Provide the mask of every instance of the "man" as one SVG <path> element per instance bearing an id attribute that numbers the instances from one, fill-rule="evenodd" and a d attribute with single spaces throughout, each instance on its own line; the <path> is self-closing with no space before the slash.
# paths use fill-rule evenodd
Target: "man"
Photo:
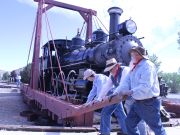
<path id="1" fill-rule="evenodd" d="M 133 47 L 130 51 L 131 59 L 135 62 L 133 67 L 126 77 L 121 85 L 116 89 L 119 93 L 123 95 L 124 92 L 128 90 L 134 100 L 134 102 L 131 107 L 130 111 L 127 116 L 126 122 L 127 132 L 128 130 L 128 135 L 139 135 L 138 129 L 137 128 L 137 124 L 142 120 L 144 120 L 149 127 L 155 132 L 155 135 L 166 135 L 166 133 L 162 125 L 161 119 L 160 116 L 160 102 L 158 98 L 158 97 L 160 93 L 157 71 L 154 64 L 150 61 L 148 60 L 147 55 L 145 48 L 138 46 L 137 47 Z"/>
<path id="2" fill-rule="evenodd" d="M 138 124 L 137 126 L 139 131 L 140 135 L 145 135 L 149 134 L 148 128 L 146 124 L 142 119 Z M 127 113 L 129 113 L 132 105 L 133 105 L 134 101 L 134 99 L 130 96 L 126 98 L 124 106 L 126 110 Z M 129 66 L 131 70 L 132 68 L 133 70 L 134 66 L 135 61 L 133 59 L 131 60 Z M 123 83 L 122 81 L 121 83 Z"/>
<path id="3" fill-rule="evenodd" d="M 88 69 L 84 72 L 84 76 L 83 79 L 85 80 L 92 81 L 93 83 L 92 89 L 91 90 L 89 94 L 87 99 L 86 104 L 90 103 L 92 100 L 96 100 L 99 95 L 100 91 L 101 90 L 103 85 L 104 85 L 108 78 L 106 75 L 100 74 L 96 74 L 93 70 L 89 69 Z"/>
<path id="4" fill-rule="evenodd" d="M 21 76 L 18 74 L 16 77 L 16 81 L 17 87 L 19 87 L 21 82 Z"/>
<path id="5" fill-rule="evenodd" d="M 108 95 L 112 94 L 115 89 L 124 78 L 125 76 L 128 72 L 128 67 L 121 68 L 120 63 L 117 63 L 116 59 L 114 58 L 113 58 L 106 61 L 106 67 L 104 71 L 105 72 L 110 72 L 110 76 L 108 80 L 100 92 L 98 99 L 100 101 L 107 95 Z M 120 103 L 119 103 L 104 107 L 101 112 L 101 117 L 100 130 L 101 134 L 105 135 L 109 135 L 110 133 L 111 115 L 114 113 L 117 118 L 119 124 L 124 134 L 127 134 L 127 131 L 125 123 L 126 115 L 121 101 Z"/>

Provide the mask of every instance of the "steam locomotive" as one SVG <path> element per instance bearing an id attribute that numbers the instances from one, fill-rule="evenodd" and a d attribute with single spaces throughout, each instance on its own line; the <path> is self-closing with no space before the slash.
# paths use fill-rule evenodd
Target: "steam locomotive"
<path id="1" fill-rule="evenodd" d="M 46 92 L 52 94 L 56 96 L 61 96 L 65 94 L 65 88 L 67 89 L 67 93 L 70 99 L 74 99 L 80 103 L 85 102 L 87 96 L 91 88 L 92 84 L 89 82 L 83 79 L 83 75 L 84 71 L 88 68 L 92 69 L 98 73 L 102 73 L 105 67 L 105 63 L 107 59 L 114 58 L 119 62 L 120 62 L 124 65 L 129 65 L 130 59 L 128 52 L 132 46 L 142 46 L 140 39 L 132 35 L 138 30 L 136 24 L 132 19 L 127 20 L 122 23 L 119 23 L 120 16 L 124 10 L 118 7 L 113 7 L 108 10 L 110 16 L 110 20 L 109 35 L 107 35 L 101 28 L 93 32 L 92 41 L 85 41 L 81 38 L 79 32 L 72 40 L 62 39 L 52 40 L 47 42 L 43 47 L 43 54 L 45 54 L 41 57 L 40 68 L 40 76 L 39 87 L 43 88 Z"/>

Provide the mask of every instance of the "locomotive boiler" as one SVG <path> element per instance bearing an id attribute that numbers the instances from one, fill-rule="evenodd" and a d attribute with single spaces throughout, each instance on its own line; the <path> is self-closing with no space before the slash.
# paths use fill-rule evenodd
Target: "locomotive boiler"
<path id="1" fill-rule="evenodd" d="M 128 65 L 130 60 L 128 52 L 132 46 L 142 46 L 142 44 L 138 38 L 132 35 L 136 32 L 137 27 L 134 21 L 130 19 L 123 22 L 124 23 L 119 23 L 120 17 L 123 11 L 120 7 L 113 7 L 109 8 L 108 12 L 110 16 L 109 34 L 106 34 L 101 28 L 93 32 L 91 41 L 86 41 L 81 38 L 79 32 L 72 40 L 62 39 L 52 40 L 47 42 L 43 47 L 43 56 L 41 59 L 40 78 L 39 87 L 44 86 L 45 91 L 56 96 L 61 96 L 66 93 L 71 99 L 71 95 L 75 99 L 80 103 L 84 103 L 91 87 L 91 84 L 83 79 L 83 72 L 88 68 L 92 69 L 98 73 L 103 73 L 106 61 L 111 58 L 114 58 L 123 65 Z M 64 90 L 66 87 L 67 91 Z"/>

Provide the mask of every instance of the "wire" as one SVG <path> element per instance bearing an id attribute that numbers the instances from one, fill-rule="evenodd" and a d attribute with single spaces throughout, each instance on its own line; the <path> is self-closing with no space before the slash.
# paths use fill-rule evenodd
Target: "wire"
<path id="1" fill-rule="evenodd" d="M 69 94 L 67 92 L 67 88 L 65 84 L 63 74 L 62 76 L 62 71 L 60 63 L 58 58 L 61 58 L 59 57 L 58 56 L 58 55 L 54 40 L 53 39 L 52 33 L 49 22 L 48 17 L 46 13 L 46 9 L 45 7 L 45 12 L 46 22 L 48 25 L 49 30 L 52 40 L 55 51 L 57 61 L 59 70 L 60 70 L 60 74 L 61 74 L 62 81 L 64 88 L 67 100 L 69 101 L 69 98 L 67 94 Z M 45 0 L 43 0 L 43 1 L 44 1 Z"/>
<path id="2" fill-rule="evenodd" d="M 85 33 L 87 30 L 87 25 L 86 23 L 85 28 L 83 32 L 82 36 L 85 37 Z"/>
<path id="3" fill-rule="evenodd" d="M 99 21 L 101 24 L 105 29 L 108 33 L 109 33 L 109 32 L 105 26 L 97 16 L 96 16 Z"/>
<path id="4" fill-rule="evenodd" d="M 32 43 L 34 38 L 35 32 L 37 21 L 37 15 L 34 23 L 34 25 L 31 39 L 30 46 L 28 54 L 27 65 L 28 65 L 30 54 L 32 46 Z"/>
<path id="5" fill-rule="evenodd" d="M 81 35 L 84 28 L 85 22 L 85 20 L 81 29 L 80 34 Z"/>
<path id="6" fill-rule="evenodd" d="M 96 24 L 96 19 L 95 21 L 94 17 L 92 17 L 93 19 L 93 21 L 95 25 L 96 29 L 98 29 L 97 25 Z"/>

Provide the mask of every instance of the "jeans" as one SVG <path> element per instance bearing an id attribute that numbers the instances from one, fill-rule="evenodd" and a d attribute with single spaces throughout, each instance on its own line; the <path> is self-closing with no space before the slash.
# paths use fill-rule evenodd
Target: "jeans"
<path id="1" fill-rule="evenodd" d="M 20 82 L 19 78 L 17 81 L 16 79 L 16 83 L 17 87 L 19 87 L 21 82 Z"/>
<path id="2" fill-rule="evenodd" d="M 147 135 L 147 134 L 148 130 L 147 132 L 146 122 L 145 124 L 144 120 L 141 120 L 137 125 L 137 127 L 139 131 L 140 135 Z M 127 113 L 129 113 L 132 106 L 134 102 L 134 99 L 132 97 L 128 97 L 128 98 L 125 102 L 125 106 L 124 104 Z"/>
<path id="3" fill-rule="evenodd" d="M 144 120 L 149 127 L 154 131 L 155 135 L 166 135 L 165 129 L 163 128 L 160 116 L 160 103 L 159 99 L 155 98 L 150 99 L 152 100 L 136 101 L 134 102 L 128 115 L 127 114 L 126 125 L 128 133 L 128 135 L 139 135 L 138 129 L 137 128 L 137 124 L 142 120 Z"/>
<path id="4" fill-rule="evenodd" d="M 101 112 L 101 117 L 100 130 L 101 134 L 105 135 L 109 135 L 111 130 L 110 126 L 111 124 L 111 115 L 114 113 L 117 118 L 119 124 L 123 132 L 123 133 L 127 134 L 126 124 L 125 123 L 126 115 L 121 101 L 119 104 L 115 104 L 108 106 L 104 107 Z"/>

